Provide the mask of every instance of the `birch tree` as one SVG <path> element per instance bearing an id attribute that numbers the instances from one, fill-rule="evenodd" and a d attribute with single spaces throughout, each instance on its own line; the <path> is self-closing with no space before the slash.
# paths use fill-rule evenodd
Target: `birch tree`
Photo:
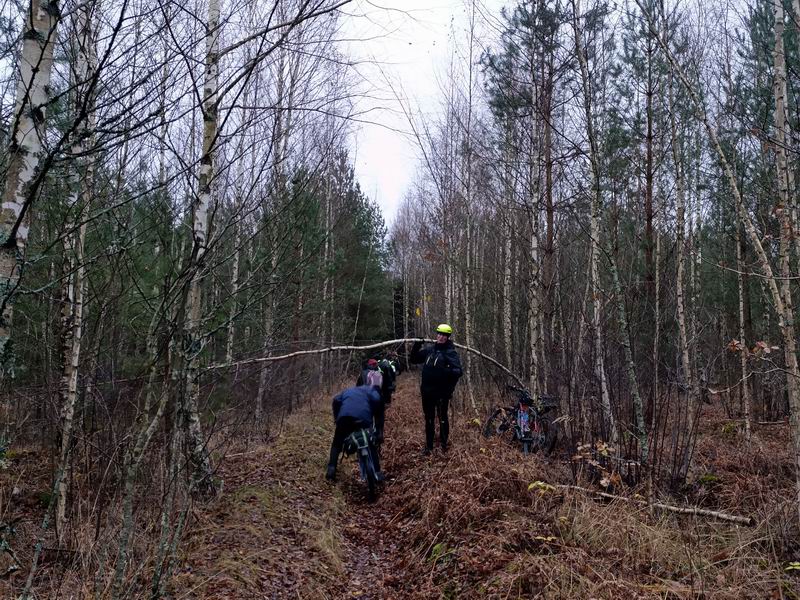
<path id="1" fill-rule="evenodd" d="M 77 8 L 75 26 L 74 113 L 78 116 L 83 110 L 89 113 L 88 119 L 76 119 L 79 123 L 75 131 L 72 152 L 75 163 L 66 209 L 71 216 L 66 226 L 67 234 L 64 247 L 66 259 L 65 264 L 67 275 L 64 280 L 62 313 L 63 361 L 60 396 L 61 402 L 61 443 L 59 466 L 58 498 L 56 504 L 56 530 L 61 538 L 64 528 L 67 497 L 67 471 L 69 466 L 73 424 L 77 400 L 78 381 L 83 325 L 85 278 L 84 249 L 87 225 L 86 216 L 90 207 L 95 169 L 93 159 L 89 152 L 94 124 L 94 73 L 96 69 L 96 54 L 92 19 L 94 4 L 88 4 Z"/>
<path id="2" fill-rule="evenodd" d="M 53 54 L 60 14 L 58 4 L 51 0 L 32 0 L 25 17 L 22 48 L 19 61 L 19 76 L 16 87 L 16 99 L 9 137 L 9 161 L 4 183 L 4 190 L 0 215 L 0 303 L 0 373 L 4 376 L 13 375 L 12 349 L 10 343 L 13 314 L 14 296 L 19 284 L 29 233 L 29 212 L 44 174 L 40 169 L 45 131 L 47 106 L 50 99 L 50 80 L 53 63 Z"/>
<path id="3" fill-rule="evenodd" d="M 581 14 L 579 0 L 573 0 L 573 26 L 575 50 L 580 69 L 583 107 L 588 137 L 592 192 L 590 242 L 591 247 L 590 258 L 590 276 L 592 284 L 592 295 L 593 305 L 592 322 L 594 333 L 595 374 L 600 388 L 601 404 L 605 426 L 612 443 L 616 444 L 618 439 L 616 421 L 612 412 L 604 362 L 604 349 L 601 326 L 602 294 L 599 278 L 599 267 L 601 243 L 602 192 L 597 144 L 593 123 L 592 98 L 588 65 L 582 39 L 583 34 L 580 22 Z"/>

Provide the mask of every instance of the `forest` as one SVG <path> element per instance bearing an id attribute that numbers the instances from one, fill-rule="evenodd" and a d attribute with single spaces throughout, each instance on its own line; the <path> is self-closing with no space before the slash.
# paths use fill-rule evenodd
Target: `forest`
<path id="1" fill-rule="evenodd" d="M 391 56 L 362 65 L 351 28 L 390 11 L 401 28 L 421 15 L 363 0 L 194 1 L 184 5 L 165 0 L 28 0 L 4 3 L 0 15 L 0 172 L 4 181 L 0 235 L 0 596 L 11 598 L 265 598 L 800 597 L 800 370 L 797 350 L 800 227 L 800 1 L 657 0 L 466 0 L 454 2 L 435 106 L 421 105 L 390 72 Z M 394 358 L 401 372 L 381 451 L 386 478 L 376 503 L 367 502 L 346 468 L 335 486 L 324 481 L 333 394 L 353 384 L 367 358 Z M 418 369 L 409 363 L 410 341 L 433 338 L 438 323 L 451 324 L 464 368 L 451 404 L 452 448 L 424 458 Z M 359 128 L 383 110 L 399 114 L 417 155 L 413 180 L 395 213 L 386 215 L 356 175 Z M 493 408 L 508 404 L 509 383 L 524 384 L 533 399 L 556 398 L 559 435 L 554 451 L 533 455 L 479 434 Z"/>

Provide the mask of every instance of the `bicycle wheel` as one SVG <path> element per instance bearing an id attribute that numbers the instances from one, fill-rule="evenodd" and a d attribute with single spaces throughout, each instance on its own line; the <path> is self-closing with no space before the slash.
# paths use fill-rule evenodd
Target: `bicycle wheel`
<path id="1" fill-rule="evenodd" d="M 558 425 L 554 423 L 552 417 L 546 415 L 540 416 L 535 420 L 536 429 L 533 442 L 534 451 L 541 450 L 545 455 L 550 454 L 556 445 L 558 434 Z"/>
<path id="2" fill-rule="evenodd" d="M 509 419 L 505 410 L 501 408 L 496 408 L 486 421 L 483 427 L 483 436 L 487 438 L 495 436 L 501 436 L 511 429 L 511 420 Z"/>
<path id="3" fill-rule="evenodd" d="M 367 450 L 367 452 L 359 452 L 359 464 L 362 475 L 367 485 L 367 499 L 370 503 L 376 499 L 377 479 L 373 462 L 370 457 Z"/>

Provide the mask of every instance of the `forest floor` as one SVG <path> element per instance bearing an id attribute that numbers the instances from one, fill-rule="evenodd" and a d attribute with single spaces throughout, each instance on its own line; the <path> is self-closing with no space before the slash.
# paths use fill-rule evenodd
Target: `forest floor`
<path id="1" fill-rule="evenodd" d="M 417 376 L 403 375 L 388 414 L 382 457 L 386 481 L 375 503 L 367 503 L 354 459 L 344 459 L 335 484 L 326 483 L 323 475 L 333 429 L 328 398 L 296 410 L 275 442 L 229 455 L 222 468 L 223 492 L 214 502 L 194 507 L 195 521 L 182 548 L 182 562 L 171 587 L 175 598 L 427 599 L 432 598 L 800 598 L 800 573 L 790 563 L 800 560 L 800 538 L 796 529 L 792 463 L 786 426 L 768 426 L 756 432 L 756 442 L 744 452 L 740 434 L 726 426 L 718 406 L 704 409 L 689 501 L 754 518 L 755 526 L 749 527 L 692 516 L 652 513 L 639 505 L 618 501 L 598 501 L 582 493 L 530 483 L 571 484 L 570 456 L 523 456 L 517 449 L 480 437 L 479 427 L 465 415 L 455 415 L 450 452 L 421 456 L 423 429 Z"/>

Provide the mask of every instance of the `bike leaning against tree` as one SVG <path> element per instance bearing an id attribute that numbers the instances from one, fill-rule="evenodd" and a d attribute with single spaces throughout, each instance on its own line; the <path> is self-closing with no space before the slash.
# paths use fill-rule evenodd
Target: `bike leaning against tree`
<path id="1" fill-rule="evenodd" d="M 493 409 L 484 424 L 482 430 L 484 437 L 499 437 L 508 439 L 511 443 L 519 443 L 524 454 L 540 451 L 549 455 L 557 445 L 559 421 L 554 414 L 559 405 L 558 399 L 550 395 L 540 395 L 536 403 L 527 389 L 510 385 L 506 388 L 513 392 L 516 399 L 515 405 L 507 407 L 497 407 Z"/>

